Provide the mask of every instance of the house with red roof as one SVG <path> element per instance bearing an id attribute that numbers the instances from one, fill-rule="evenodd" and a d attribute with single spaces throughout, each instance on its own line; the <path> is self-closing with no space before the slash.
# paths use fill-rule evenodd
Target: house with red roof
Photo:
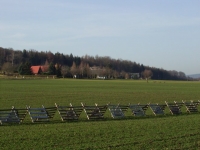
<path id="1" fill-rule="evenodd" d="M 31 66 L 31 70 L 34 75 L 41 74 L 42 71 L 41 66 Z"/>
<path id="2" fill-rule="evenodd" d="M 34 75 L 37 75 L 43 73 L 48 72 L 48 66 L 44 65 L 46 66 L 31 66 L 31 70 Z"/>
<path id="3" fill-rule="evenodd" d="M 48 72 L 49 66 L 50 65 L 42 65 L 44 66 L 40 66 L 43 73 L 46 72 Z"/>

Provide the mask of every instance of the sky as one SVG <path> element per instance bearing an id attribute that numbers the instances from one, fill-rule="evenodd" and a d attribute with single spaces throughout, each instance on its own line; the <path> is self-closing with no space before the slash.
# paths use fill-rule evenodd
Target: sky
<path id="1" fill-rule="evenodd" d="M 182 71 L 187 75 L 200 73 L 200 0 L 122 0 L 72 0 L 0 0 L 0 47 L 7 48 L 12 48 L 15 50 L 29 50 L 33 49 L 39 51 L 50 51 L 54 53 L 72 54 L 81 57 L 85 55 L 96 56 L 109 56 L 114 59 L 119 59 L 128 60 L 148 66 L 170 70 Z"/>

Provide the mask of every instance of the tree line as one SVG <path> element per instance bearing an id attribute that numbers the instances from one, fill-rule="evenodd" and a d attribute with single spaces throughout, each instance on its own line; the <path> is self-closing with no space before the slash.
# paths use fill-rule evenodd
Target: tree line
<path id="1" fill-rule="evenodd" d="M 45 74 L 55 74 L 60 77 L 73 77 L 75 76 L 79 78 L 94 78 L 98 75 L 104 76 L 107 78 L 130 78 L 130 73 L 139 73 L 141 77 L 147 78 L 151 77 L 151 79 L 166 80 L 184 80 L 188 79 L 184 72 L 172 70 L 167 70 L 160 68 L 146 66 L 142 64 L 127 60 L 118 59 L 114 59 L 108 56 L 92 56 L 86 55 L 81 57 L 77 56 L 73 56 L 73 54 L 65 54 L 57 52 L 53 53 L 50 51 L 37 51 L 33 49 L 29 50 L 23 49 L 25 50 L 15 50 L 11 48 L 4 48 L 0 47 L 0 69 L 2 73 L 6 74 L 10 73 L 31 74 L 30 67 L 31 66 L 44 65 L 48 65 L 48 72 Z M 96 67 L 96 69 L 91 70 L 91 67 Z"/>

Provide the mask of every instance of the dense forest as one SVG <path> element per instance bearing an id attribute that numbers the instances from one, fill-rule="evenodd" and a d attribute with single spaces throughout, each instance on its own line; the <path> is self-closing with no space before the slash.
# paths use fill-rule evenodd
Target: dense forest
<path id="1" fill-rule="evenodd" d="M 15 50 L 11 48 L 4 48 L 0 47 L 0 67 L 1 73 L 6 74 L 11 74 L 15 73 L 24 74 L 31 74 L 30 68 L 31 66 L 44 65 L 48 66 L 48 70 L 45 74 L 54 74 L 61 77 L 73 77 L 75 74 L 79 78 L 94 78 L 98 75 L 104 76 L 107 78 L 132 78 L 129 74 L 138 73 L 142 77 L 147 78 L 147 76 L 152 79 L 165 80 L 184 80 L 188 79 L 184 73 L 173 70 L 171 71 L 153 67 L 146 66 L 132 61 L 119 59 L 114 59 L 108 56 L 92 56 L 86 55 L 81 57 L 77 56 L 73 56 L 73 54 L 53 53 L 50 51 L 43 51 L 39 52 L 33 49 L 29 50 Z M 148 74 L 148 75 L 145 75 L 145 71 Z M 90 69 L 96 67 L 96 69 Z M 29 70 L 25 72 L 24 70 Z"/>

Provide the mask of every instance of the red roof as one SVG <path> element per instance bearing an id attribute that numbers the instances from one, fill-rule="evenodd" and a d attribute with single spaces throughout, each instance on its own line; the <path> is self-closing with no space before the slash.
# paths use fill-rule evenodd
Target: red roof
<path id="1" fill-rule="evenodd" d="M 41 66 L 42 73 L 43 72 L 47 72 L 48 70 L 48 66 L 46 64 L 45 66 Z"/>
<path id="2" fill-rule="evenodd" d="M 38 74 L 41 68 L 41 66 L 31 66 L 31 70 L 33 74 Z"/>

